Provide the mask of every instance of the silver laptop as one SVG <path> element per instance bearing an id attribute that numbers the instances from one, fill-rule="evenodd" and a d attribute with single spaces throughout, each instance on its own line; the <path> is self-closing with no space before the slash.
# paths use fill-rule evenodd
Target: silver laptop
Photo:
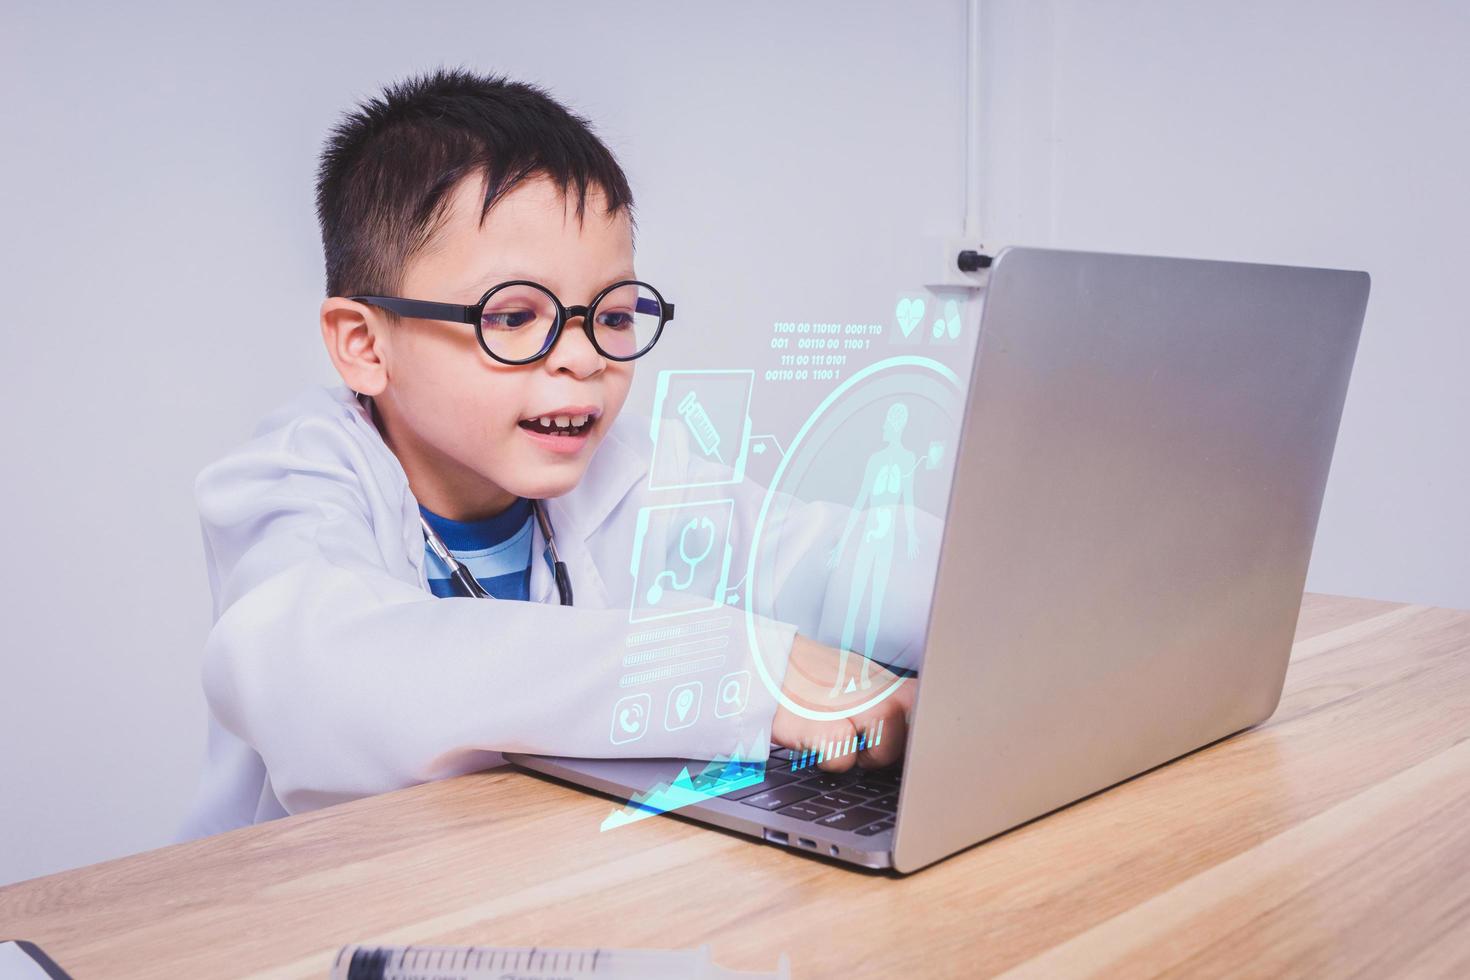
<path id="1" fill-rule="evenodd" d="M 773 751 L 762 782 L 670 811 L 676 815 L 840 862 L 907 873 L 1270 717 L 1279 702 L 1325 486 L 1369 293 L 1369 275 L 1358 271 L 1012 247 L 998 253 L 988 274 L 905 759 L 897 768 L 830 774 Z M 510 754 L 515 765 L 625 800 L 704 762 L 663 759 L 598 760 Z"/>

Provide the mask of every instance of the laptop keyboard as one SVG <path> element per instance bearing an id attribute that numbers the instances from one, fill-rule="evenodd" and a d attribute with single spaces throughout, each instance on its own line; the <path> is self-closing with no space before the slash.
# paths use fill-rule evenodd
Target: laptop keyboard
<path id="1" fill-rule="evenodd" d="M 724 798 L 831 829 L 852 831 L 862 836 L 875 835 L 894 826 L 901 772 L 899 768 L 863 769 L 855 766 L 845 773 L 830 773 L 811 765 L 795 771 L 791 769 L 792 749 L 774 748 L 766 765 L 765 779 L 760 783 L 720 795 Z"/>

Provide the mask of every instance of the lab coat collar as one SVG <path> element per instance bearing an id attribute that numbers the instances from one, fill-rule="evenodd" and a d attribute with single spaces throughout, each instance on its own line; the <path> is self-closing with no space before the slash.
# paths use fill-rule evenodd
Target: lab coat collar
<path id="1" fill-rule="evenodd" d="M 583 598 L 594 600 L 586 605 L 602 605 L 608 595 L 585 543 L 648 470 L 649 460 L 636 438 L 640 427 L 637 418 L 620 413 L 607 430 L 578 485 L 566 494 L 543 501 L 554 532 L 560 559 L 567 564 L 574 588 L 574 600 L 581 606 Z M 365 438 L 380 449 L 385 471 L 398 486 L 412 512 L 412 523 L 405 530 L 405 541 L 416 565 L 423 566 L 422 534 L 417 519 L 417 505 L 400 462 L 387 445 L 372 418 L 366 396 L 359 397 L 343 384 L 327 390 L 364 429 Z M 542 554 L 546 547 L 537 527 L 530 599 L 545 602 L 555 585 Z"/>

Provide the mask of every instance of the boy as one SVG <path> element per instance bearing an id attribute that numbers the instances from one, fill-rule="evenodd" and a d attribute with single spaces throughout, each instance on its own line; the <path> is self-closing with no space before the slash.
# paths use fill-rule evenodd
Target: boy
<path id="1" fill-rule="evenodd" d="M 640 715 L 637 684 L 627 688 L 631 604 L 666 601 L 660 589 L 634 597 L 627 570 L 632 528 L 642 508 L 679 499 L 649 488 L 648 422 L 620 418 L 638 355 L 662 335 L 688 343 L 662 294 L 635 282 L 631 191 L 618 164 L 584 122 L 534 87 L 454 69 L 403 82 L 344 120 L 329 138 L 318 174 L 317 205 L 324 243 L 328 297 L 321 306 L 321 333 L 343 387 L 314 386 L 261 422 L 250 441 L 204 469 L 195 483 L 216 618 L 205 648 L 203 679 L 211 713 L 206 766 L 195 804 L 178 837 L 186 839 L 425 781 L 500 765 L 505 750 L 587 756 L 639 756 L 767 758 L 768 741 L 801 748 L 885 727 L 881 744 L 823 763 L 831 770 L 892 764 L 902 751 L 913 683 L 853 654 L 869 687 L 837 696 L 839 651 L 812 640 L 831 590 L 787 560 L 775 572 L 776 585 L 805 625 L 725 608 L 738 626 L 717 639 L 719 674 L 747 677 L 741 711 L 726 715 L 681 697 L 676 720 L 669 683 L 648 682 Z M 846 515 L 823 503 L 778 527 L 784 554 L 828 557 Z M 898 645 L 910 650 L 923 626 L 929 584 L 921 574 L 890 617 Z M 729 533 L 735 568 L 744 568 L 760 487 L 736 487 Z M 556 586 L 575 591 L 573 604 L 558 602 Z"/>

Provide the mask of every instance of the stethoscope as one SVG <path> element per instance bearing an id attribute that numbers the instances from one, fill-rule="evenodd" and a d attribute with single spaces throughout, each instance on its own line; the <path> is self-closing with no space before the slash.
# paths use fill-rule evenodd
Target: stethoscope
<path id="1" fill-rule="evenodd" d="M 430 549 L 450 568 L 452 585 L 461 596 L 481 598 L 490 598 L 489 594 L 478 582 L 468 568 L 452 555 L 447 547 L 421 514 L 420 522 Z M 556 549 L 552 527 L 545 513 L 540 500 L 532 499 L 533 510 L 550 554 L 553 573 L 560 599 L 561 605 L 572 606 L 572 590 L 566 566 L 559 558 Z M 371 396 L 354 392 L 355 399 L 367 410 L 375 428 L 381 433 L 382 429 L 378 424 L 376 407 Z"/>
<path id="2" fill-rule="evenodd" d="M 450 580 L 457 594 L 467 597 L 486 598 L 491 595 L 484 589 L 465 565 L 456 558 L 421 514 L 420 520 L 428 545 L 433 552 L 450 570 Z M 561 605 L 568 606 L 573 605 L 571 584 L 565 563 L 560 560 L 556 548 L 552 527 L 540 500 L 532 499 L 532 508 L 546 543 Z"/>
<path id="3" fill-rule="evenodd" d="M 680 558 L 689 568 L 682 583 L 677 573 L 668 568 L 660 572 L 647 592 L 647 600 L 652 605 L 656 605 L 665 591 L 661 581 L 667 576 L 671 581 L 671 588 L 680 591 L 687 589 L 693 582 L 697 566 L 712 552 L 715 536 L 714 522 L 708 517 L 693 518 L 683 526 L 680 533 L 679 546 Z M 704 548 L 696 558 L 689 555 L 687 544 L 688 534 L 700 526 L 707 531 L 706 543 Z"/>

